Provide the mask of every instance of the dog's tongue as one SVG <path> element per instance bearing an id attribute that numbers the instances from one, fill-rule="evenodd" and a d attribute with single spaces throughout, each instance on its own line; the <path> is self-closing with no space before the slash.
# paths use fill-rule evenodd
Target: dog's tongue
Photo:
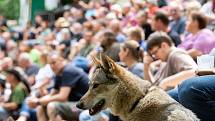
<path id="1" fill-rule="evenodd" d="M 100 111 L 101 111 L 102 108 L 105 102 L 105 100 L 103 99 L 99 101 L 95 106 L 90 109 L 89 108 L 89 113 L 90 115 L 94 115 Z"/>

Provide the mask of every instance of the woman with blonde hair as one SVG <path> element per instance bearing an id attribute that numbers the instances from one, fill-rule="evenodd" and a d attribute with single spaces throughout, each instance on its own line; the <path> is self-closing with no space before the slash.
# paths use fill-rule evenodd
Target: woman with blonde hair
<path id="1" fill-rule="evenodd" d="M 128 69 L 130 71 L 134 74 L 142 78 L 143 78 L 144 73 L 143 72 L 143 65 L 142 61 L 143 57 L 143 51 L 142 49 L 137 42 L 133 40 L 129 40 L 122 44 L 120 50 L 119 55 L 121 62 L 124 62 Z"/>

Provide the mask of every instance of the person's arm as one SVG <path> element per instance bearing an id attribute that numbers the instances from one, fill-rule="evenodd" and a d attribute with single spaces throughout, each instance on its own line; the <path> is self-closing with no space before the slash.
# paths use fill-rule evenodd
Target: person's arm
<path id="1" fill-rule="evenodd" d="M 209 23 L 212 21 L 215 21 L 215 14 L 213 12 L 211 7 L 210 6 L 209 8 L 210 4 L 214 4 L 214 2 L 209 3 L 209 2 L 205 4 L 201 7 L 200 12 L 201 10 L 202 14 L 203 12 L 206 17 Z"/>
<path id="2" fill-rule="evenodd" d="M 45 77 L 41 83 L 39 84 L 38 84 L 36 88 L 41 89 L 43 88 L 51 82 L 51 78 L 49 77 Z"/>
<path id="3" fill-rule="evenodd" d="M 150 80 L 148 81 L 154 82 L 154 79 L 150 69 L 150 66 L 153 61 L 152 57 L 147 53 L 145 53 L 144 56 L 144 63 L 143 61 L 144 65 L 144 79 L 146 80 Z"/>
<path id="4" fill-rule="evenodd" d="M 174 87 L 181 83 L 183 81 L 192 77 L 196 76 L 195 69 L 191 69 L 193 70 L 186 70 L 178 73 L 174 75 L 168 77 L 163 80 L 162 81 L 159 85 L 159 86 L 165 90 L 169 88 L 167 87 Z"/>
<path id="5" fill-rule="evenodd" d="M 49 102 L 56 101 L 63 102 L 67 101 L 71 90 L 71 87 L 61 87 L 59 93 L 55 94 L 56 95 L 51 95 L 43 97 L 39 99 L 39 103 L 43 105 L 47 105 Z"/>
<path id="6" fill-rule="evenodd" d="M 7 110 L 14 110 L 18 108 L 18 104 L 14 102 L 10 102 L 6 103 L 1 103 L 0 106 L 1 107 L 5 108 Z"/>
<path id="7" fill-rule="evenodd" d="M 196 57 L 201 55 L 204 54 L 200 51 L 196 49 L 191 49 L 187 51 L 190 56 L 194 59 L 198 58 Z"/>
<path id="8" fill-rule="evenodd" d="M 54 95 L 58 93 L 59 92 L 55 89 L 52 89 L 50 93 L 48 94 L 50 95 Z"/>

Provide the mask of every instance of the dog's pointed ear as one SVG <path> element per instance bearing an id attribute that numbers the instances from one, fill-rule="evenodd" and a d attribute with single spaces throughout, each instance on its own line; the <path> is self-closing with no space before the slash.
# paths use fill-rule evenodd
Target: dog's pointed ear
<path id="1" fill-rule="evenodd" d="M 110 72 L 116 72 L 117 66 L 115 62 L 109 57 L 101 53 L 100 56 L 100 60 L 101 58 L 103 68 L 109 71 Z"/>
<path id="2" fill-rule="evenodd" d="M 93 63 L 96 67 L 100 67 L 101 66 L 101 62 L 97 57 L 93 56 L 91 56 L 92 61 Z"/>
<path id="3" fill-rule="evenodd" d="M 10 117 L 6 120 L 9 121 L 13 121 L 15 120 L 11 117 Z"/>

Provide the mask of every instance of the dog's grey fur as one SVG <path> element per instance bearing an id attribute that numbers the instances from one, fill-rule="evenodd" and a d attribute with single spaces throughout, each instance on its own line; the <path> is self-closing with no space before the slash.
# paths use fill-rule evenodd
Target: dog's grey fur
<path id="1" fill-rule="evenodd" d="M 102 99 L 106 102 L 100 107 L 96 113 L 103 109 L 110 108 L 112 113 L 120 117 L 124 121 L 199 121 L 199 119 L 189 110 L 184 107 L 178 103 L 173 99 L 164 91 L 158 87 L 152 85 L 149 81 L 143 80 L 136 76 L 117 64 L 107 56 L 101 55 L 101 60 L 96 59 L 98 58 L 93 58 L 95 64 L 97 68 L 90 82 L 90 87 L 88 91 L 82 98 L 77 106 L 78 107 L 84 109 L 91 109 L 91 111 L 95 111 L 94 109 Z"/>

